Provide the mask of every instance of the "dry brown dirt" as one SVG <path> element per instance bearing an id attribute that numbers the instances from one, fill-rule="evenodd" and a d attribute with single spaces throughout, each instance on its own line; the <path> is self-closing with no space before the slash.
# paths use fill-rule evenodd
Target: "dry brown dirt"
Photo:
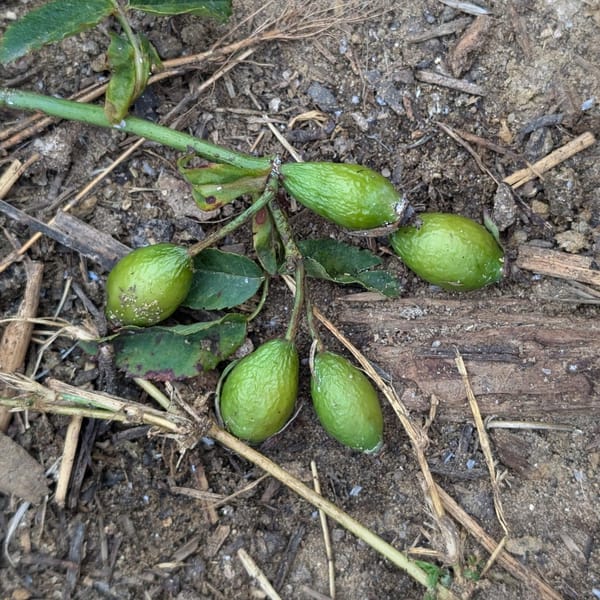
<path id="1" fill-rule="evenodd" d="M 325 30 L 301 40 L 257 43 L 254 53 L 196 97 L 189 95 L 222 65 L 212 63 L 152 86 L 137 109 L 154 121 L 183 101 L 178 128 L 243 151 L 289 156 L 263 120 L 267 117 L 304 159 L 362 163 L 386 175 L 418 209 L 459 213 L 481 221 L 485 211 L 498 222 L 510 269 L 501 284 L 462 296 L 439 291 L 408 272 L 390 253 L 387 238 L 358 239 L 302 209 L 290 216 L 298 237 L 330 236 L 374 249 L 404 285 L 400 301 L 375 302 L 356 294 L 361 290 L 317 282 L 311 286 L 315 302 L 392 382 L 420 424 L 435 397 L 439 401 L 426 454 L 437 481 L 495 540 L 501 539 L 488 473 L 454 361 L 454 348 L 462 353 L 484 412 L 506 420 L 570 424 L 572 431 L 535 429 L 493 430 L 491 440 L 498 471 L 506 474 L 499 487 L 509 533 L 507 551 L 566 599 L 600 597 L 598 291 L 517 268 L 518 246 L 526 244 L 591 258 L 593 270 L 600 262 L 600 163 L 597 143 L 511 194 L 496 197 L 497 181 L 588 131 L 600 135 L 600 6 L 596 0 L 489 0 L 490 16 L 472 41 L 457 42 L 476 17 L 437 1 L 331 2 Z M 0 558 L 1 598 L 264 598 L 237 558 L 238 549 L 246 549 L 284 598 L 327 598 L 327 561 L 316 509 L 270 478 L 209 513 L 201 501 L 172 491 L 173 487 L 202 489 L 204 477 L 210 492 L 224 498 L 260 478 L 262 471 L 207 438 L 180 457 L 175 441 L 111 423 L 86 422 L 80 443 L 90 453 L 81 490 L 62 511 L 50 499 L 28 509 L 8 547 Z M 304 326 L 298 341 L 303 359 L 299 414 L 286 431 L 264 445 L 261 452 L 309 484 L 311 460 L 317 463 L 324 495 L 403 552 L 416 547 L 438 549 L 413 450 L 392 409 L 385 404 L 385 447 L 376 457 L 357 454 L 340 446 L 321 430 L 309 402 L 307 361 L 310 339 Z M 175 169 L 176 152 L 147 143 L 103 181 L 74 212 L 80 219 L 132 247 L 163 241 L 194 242 L 244 205 L 238 200 L 230 212 L 202 223 Z M 37 151 L 44 156 L 19 181 L 5 200 L 43 221 L 123 152 L 125 135 L 65 122 L 53 125 L 0 155 L 2 166 Z M 66 97 L 102 78 L 106 31 L 96 28 L 0 69 L 0 83 Z M 267 20 L 296 9 L 295 24 L 310 22 L 321 3 L 298 1 L 268 4 L 249 20 L 261 2 L 234 2 L 234 17 L 221 25 L 189 17 L 164 19 L 136 16 L 135 26 L 146 33 L 166 59 L 203 51 L 231 31 L 228 41 L 241 40 Z M 106 270 L 44 237 L 28 254 L 45 265 L 39 316 L 58 316 L 79 325 L 103 309 Z M 330 522 L 338 599 L 422 599 L 425 590 L 337 524 Z M 122 373 L 112 383 L 100 378 L 99 364 L 65 339 L 48 347 L 36 374 L 150 403 Z M 32 414 L 14 417 L 8 433 L 47 469 L 60 459 L 68 418 Z M 533 599 L 541 595 L 496 564 L 479 583 L 465 582 L 460 593 L 474 598 Z M 267 306 L 249 332 L 253 345 L 284 332 L 291 299 L 282 282 L 274 281 Z M 23 263 L 16 263 L 0 276 L 0 315 L 16 314 L 26 279 Z M 1 216 L 0 257 L 29 237 L 28 228 Z M 490 555 L 470 536 L 462 536 L 461 559 L 466 565 L 484 564 Z M 215 373 L 177 385 L 185 398 L 199 397 L 214 390 Z M 41 2 L 7 0 L 0 7 L 0 29 Z M 20 503 L 18 498 L 0 495 L 0 540 Z M 224 240 L 227 247 L 251 254 L 249 232 L 244 229 Z M 488 172 L 439 124 L 480 137 L 465 140 Z M 451 76 L 472 87 L 463 90 L 425 81 L 429 74 Z M 0 108 L 0 130 L 22 116 Z M 27 365 L 30 370 L 39 347 L 32 343 Z M 69 553 L 81 538 L 80 555 Z"/>

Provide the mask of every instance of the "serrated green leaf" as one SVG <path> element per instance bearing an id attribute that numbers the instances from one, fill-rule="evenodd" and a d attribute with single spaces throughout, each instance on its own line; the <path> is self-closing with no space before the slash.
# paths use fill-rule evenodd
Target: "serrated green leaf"
<path id="1" fill-rule="evenodd" d="M 239 305 L 253 296 L 258 290 L 264 279 L 263 271 L 251 260 L 246 257 L 209 248 L 194 257 L 194 277 L 190 291 L 182 305 L 195 309 L 218 310 Z"/>
<path id="2" fill-rule="evenodd" d="M 371 291 L 377 291 L 389 297 L 397 297 L 401 291 L 397 279 L 385 270 L 376 270 L 372 268 L 381 265 L 381 260 L 368 250 L 359 248 L 330 239 L 321 239 L 319 240 L 303 240 L 298 243 L 299 248 L 304 257 L 306 272 L 310 277 L 324 279 L 343 284 L 359 284 Z"/>
<path id="3" fill-rule="evenodd" d="M 137 37 L 137 48 L 127 36 L 111 33 L 111 41 L 107 55 L 112 75 L 107 88 L 105 99 L 105 112 L 108 119 L 113 123 L 119 123 L 127 114 L 131 105 L 144 90 L 151 73 L 152 66 L 161 63 L 156 51 L 147 38 L 141 34 Z"/>
<path id="4" fill-rule="evenodd" d="M 0 63 L 7 63 L 49 43 L 55 42 L 90 28 L 112 13 L 114 9 L 114 3 L 110 0 L 54 0 L 28 13 L 7 28 L 0 42 Z"/>
<path id="5" fill-rule="evenodd" d="M 246 319 L 243 315 L 233 314 L 216 321 L 194 324 L 187 326 L 163 327 L 154 327 L 125 331 L 112 339 L 116 365 L 127 372 L 128 376 L 162 381 L 186 379 L 215 368 L 219 362 L 230 356 L 244 342 L 246 335 Z"/>
<path id="6" fill-rule="evenodd" d="M 191 14 L 208 17 L 213 17 L 222 20 L 227 19 L 231 14 L 231 0 L 130 0 L 129 7 L 146 12 L 159 15 L 168 15 Z"/>

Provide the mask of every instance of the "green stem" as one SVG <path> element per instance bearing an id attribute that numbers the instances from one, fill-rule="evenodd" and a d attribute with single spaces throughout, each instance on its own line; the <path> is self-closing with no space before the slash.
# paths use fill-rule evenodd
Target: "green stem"
<path id="1" fill-rule="evenodd" d="M 234 231 L 242 225 L 275 197 L 278 187 L 278 171 L 274 168 L 268 180 L 262 195 L 255 201 L 243 212 L 223 226 L 204 239 L 193 245 L 188 250 L 188 254 L 193 257 L 225 237 Z"/>
<path id="2" fill-rule="evenodd" d="M 115 128 L 159 143 L 183 152 L 192 150 L 208 161 L 225 163 L 246 169 L 268 169 L 271 162 L 269 158 L 259 158 L 224 148 L 182 132 L 177 131 L 136 117 L 128 117 L 117 125 L 111 124 L 100 106 L 60 99 L 24 91 L 0 87 L 0 105 L 8 108 L 32 111 L 40 111 L 50 116 L 77 121 L 105 128 Z"/>
<path id="3" fill-rule="evenodd" d="M 293 233 L 285 216 L 279 207 L 273 201 L 269 205 L 269 209 L 274 221 L 277 230 L 284 246 L 285 254 L 289 269 L 294 271 L 296 287 L 294 297 L 294 303 L 285 337 L 288 340 L 292 341 L 295 339 L 301 316 L 304 299 L 305 285 L 304 287 L 305 273 L 303 258 L 294 240 Z"/>
<path id="4" fill-rule="evenodd" d="M 247 317 L 246 321 L 249 322 L 253 320 L 260 314 L 268 296 L 269 285 L 270 277 L 266 273 L 260 300 L 258 304 L 254 311 Z"/>
<path id="5" fill-rule="evenodd" d="M 305 277 L 304 281 L 305 293 L 305 301 L 307 321 L 309 332 L 312 338 L 316 343 L 317 352 L 323 352 L 324 348 L 324 345 L 318 331 L 318 329 L 314 315 L 312 302 L 307 287 L 307 282 Z"/>

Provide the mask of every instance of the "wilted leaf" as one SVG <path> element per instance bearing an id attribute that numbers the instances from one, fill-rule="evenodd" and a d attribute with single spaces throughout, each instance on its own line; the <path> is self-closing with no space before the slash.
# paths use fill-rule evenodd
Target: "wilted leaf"
<path id="1" fill-rule="evenodd" d="M 216 367 L 218 363 L 231 355 L 244 342 L 246 335 L 246 320 L 242 315 L 232 314 L 220 320 L 190 325 L 170 327 L 154 327 L 124 331 L 112 339 L 115 352 L 116 365 L 127 372 L 129 376 L 163 381 L 189 378 Z"/>
<path id="2" fill-rule="evenodd" d="M 190 291 L 182 305 L 195 309 L 218 310 L 239 305 L 249 299 L 256 293 L 264 279 L 262 270 L 251 260 L 246 257 L 209 248 L 194 257 L 194 277 Z"/>
<path id="3" fill-rule="evenodd" d="M 28 13 L 7 28 L 0 42 L 0 62 L 7 63 L 49 43 L 55 42 L 90 28 L 112 13 L 114 8 L 114 3 L 110 0 L 54 0 Z"/>
<path id="4" fill-rule="evenodd" d="M 385 270 L 376 270 L 372 268 L 381 265 L 381 260 L 368 250 L 359 248 L 330 239 L 321 239 L 319 240 L 303 240 L 298 243 L 299 248 L 305 259 L 305 265 L 307 274 L 312 277 L 325 279 L 344 284 L 358 284 L 372 291 L 377 291 L 389 297 L 398 297 L 400 290 L 397 279 Z"/>
<path id="5" fill-rule="evenodd" d="M 191 14 L 202 16 L 212 17 L 224 20 L 231 15 L 231 0 L 173 0 L 169 1 L 163 0 L 130 0 L 129 7 L 153 14 L 164 15 Z"/>

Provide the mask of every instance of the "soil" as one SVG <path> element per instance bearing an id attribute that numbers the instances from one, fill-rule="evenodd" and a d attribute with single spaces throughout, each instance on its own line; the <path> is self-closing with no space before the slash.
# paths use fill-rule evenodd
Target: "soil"
<path id="1" fill-rule="evenodd" d="M 483 22 L 438 0 L 331 3 L 325 30 L 302 39 L 265 42 L 196 98 L 193 91 L 222 65 L 211 63 L 153 85 L 136 105 L 136 113 L 156 121 L 183 100 L 178 128 L 240 151 L 290 156 L 262 119 L 265 114 L 304 160 L 359 163 L 383 173 L 420 210 L 460 213 L 481 222 L 486 212 L 498 224 L 509 267 L 501 284 L 463 295 L 444 292 L 416 278 L 391 253 L 387 238 L 358 238 L 281 198 L 298 237 L 332 237 L 376 251 L 402 284 L 401 300 L 374 301 L 357 289 L 320 281 L 310 285 L 314 301 L 393 383 L 404 400 L 420 395 L 410 415 L 421 424 L 435 397 L 441 398 L 430 429 L 426 454 L 439 484 L 496 540 L 502 539 L 489 477 L 463 389 L 443 385 L 455 368 L 452 354 L 440 355 L 444 368 L 429 372 L 427 382 L 419 369 L 404 370 L 396 353 L 415 348 L 459 347 L 481 397 L 490 389 L 503 420 L 571 424 L 570 431 L 536 429 L 494 430 L 491 448 L 503 478 L 499 490 L 509 534 L 506 550 L 566 599 L 600 597 L 599 445 L 597 291 L 515 267 L 519 245 L 526 243 L 600 261 L 600 163 L 597 143 L 509 195 L 496 182 L 587 131 L 600 135 L 600 6 L 596 0 L 517 0 L 487 3 L 493 15 Z M 63 510 L 50 499 L 30 506 L 0 561 L 1 598 L 265 598 L 238 558 L 238 549 L 245 549 L 284 598 L 328 598 L 328 561 L 316 509 L 270 477 L 210 511 L 204 502 L 176 490 L 204 489 L 224 498 L 258 480 L 263 471 L 206 437 L 182 454 L 175 440 L 115 423 L 85 421 L 79 444 L 90 453 L 81 487 L 71 493 Z M 439 549 L 412 447 L 391 407 L 384 405 L 385 446 L 377 456 L 360 455 L 339 445 L 320 428 L 310 405 L 307 381 L 310 338 L 303 323 L 298 342 L 303 361 L 298 415 L 285 431 L 259 448 L 269 458 L 310 485 L 310 461 L 316 461 L 324 496 L 401 550 Z M 190 245 L 246 205 L 240 199 L 217 215 L 199 215 L 176 169 L 177 152 L 148 142 L 103 180 L 74 211 L 75 216 L 132 248 L 167 240 Z M 41 220 L 48 221 L 57 209 L 121 154 L 128 141 L 123 133 L 62 122 L 7 150 L 2 164 L 39 152 L 44 157 L 23 175 L 5 200 Z M 283 11 L 295 10 L 297 26 L 310 21 L 322 3 L 297 2 L 263 3 L 234 1 L 234 15 L 225 25 L 184 15 L 169 19 L 135 15 L 135 28 L 146 33 L 165 60 L 203 51 L 229 33 L 227 41 L 240 40 Z M 27 254 L 45 265 L 38 315 L 58 316 L 73 324 L 92 323 L 101 331 L 107 269 L 44 237 Z M 106 76 L 102 55 L 108 43 L 103 26 L 54 44 L 0 69 L 0 84 L 66 97 Z M 330 521 L 338 599 L 422 599 L 424 589 L 344 528 Z M 36 372 L 32 372 L 40 345 L 31 344 L 26 372 L 42 383 L 49 377 L 147 403 L 151 402 L 122 372 L 106 379 L 106 366 L 60 338 L 46 349 Z M 60 459 L 68 418 L 33 414 L 14 416 L 8 434 L 47 470 Z M 496 331 L 509 332 L 496 344 L 513 344 L 531 356 L 538 383 L 490 370 L 487 378 L 479 365 L 503 361 L 487 347 L 486 363 L 479 362 L 469 337 L 479 331 L 478 346 Z M 453 580 L 461 597 L 517 599 L 540 598 L 539 592 L 495 563 L 480 582 Z M 252 345 L 284 333 L 292 299 L 283 282 L 275 279 L 265 308 L 248 331 Z M 16 315 L 27 278 L 23 262 L 17 262 L 0 276 L 0 308 L 4 316 Z M 219 373 L 211 373 L 174 385 L 188 401 L 212 394 Z M 27 227 L 2 216 L 1 257 L 31 235 Z M 542 356 L 567 369 L 560 353 L 567 323 L 569 364 L 586 385 L 582 388 L 539 361 Z M 482 567 L 490 556 L 472 537 L 464 535 L 460 553 L 463 564 Z M 0 28 L 42 2 L 6 0 L 0 9 Z M 0 496 L 0 536 L 7 538 L 8 523 L 21 503 L 14 496 Z M 253 255 L 249 229 L 242 228 L 219 246 Z M 493 144 L 466 141 L 488 171 L 484 173 L 466 147 L 456 142 L 438 123 Z M 453 77 L 473 87 L 458 89 L 424 81 L 423 72 Z M 517 333 L 544 331 L 555 332 L 532 348 Z M 2 130 L 23 116 L 0 108 Z M 475 37 L 458 44 L 465 27 L 478 28 Z M 571 391 L 584 406 L 570 411 Z M 332 349 L 345 352 L 333 338 L 325 338 Z M 447 24 L 451 33 L 427 36 Z M 502 396 L 511 398 L 510 410 L 502 410 Z"/>

